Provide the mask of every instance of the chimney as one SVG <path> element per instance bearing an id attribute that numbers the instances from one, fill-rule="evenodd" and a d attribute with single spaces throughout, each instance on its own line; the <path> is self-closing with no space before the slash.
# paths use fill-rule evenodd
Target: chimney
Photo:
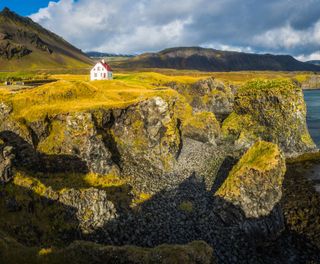
<path id="1" fill-rule="evenodd" d="M 100 61 L 104 64 L 105 64 L 105 60 L 103 59 Z"/>

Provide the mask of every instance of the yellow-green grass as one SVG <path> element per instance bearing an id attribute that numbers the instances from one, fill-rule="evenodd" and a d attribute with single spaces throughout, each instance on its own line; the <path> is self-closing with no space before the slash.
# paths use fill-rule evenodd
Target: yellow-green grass
<path id="1" fill-rule="evenodd" d="M 242 184 L 256 184 L 254 178 L 249 176 L 251 171 L 255 171 L 261 173 L 270 171 L 277 167 L 281 162 L 281 151 L 277 145 L 269 142 L 262 141 L 258 141 L 247 151 L 239 161 L 233 168 L 229 174 L 227 179 L 222 185 L 217 192 L 216 195 L 223 197 L 232 197 L 241 195 L 241 190 L 239 182 L 241 181 Z M 285 171 L 284 160 L 281 169 L 283 175 Z M 275 179 L 279 180 L 278 184 L 281 184 L 282 177 L 276 177 Z M 269 176 L 268 174 L 265 175 Z"/>
<path id="2" fill-rule="evenodd" d="M 248 81 L 255 79 L 268 79 L 285 78 L 294 79 L 300 82 L 306 81 L 314 73 L 308 72 L 295 72 L 273 71 L 247 71 L 225 72 L 206 72 L 194 70 L 181 70 L 171 69 L 149 68 L 145 68 L 133 70 L 123 69 L 119 69 L 115 68 L 117 72 L 126 73 L 128 74 L 146 72 L 152 72 L 157 73 L 168 76 L 174 77 L 179 76 L 184 76 L 191 77 L 197 79 L 212 77 L 216 78 L 222 81 L 227 82 L 231 84 L 240 85 Z"/>
<path id="3" fill-rule="evenodd" d="M 102 108 L 110 109 L 111 108 L 121 108 L 155 96 L 159 96 L 167 98 L 178 94 L 174 90 L 164 87 L 160 88 L 152 83 L 155 79 L 152 74 L 148 75 L 138 74 L 139 75 L 127 76 L 110 81 L 93 81 L 95 82 L 82 81 L 86 77 L 82 75 L 78 76 L 52 76 L 61 80 L 53 83 L 46 84 L 30 90 L 20 91 L 16 93 L 10 93 L 5 89 L 0 89 L 0 100 L 8 103 L 12 105 L 14 110 L 12 115 L 16 118 L 22 118 L 29 121 L 33 121 L 46 116 L 53 116 L 58 114 L 69 113 Z"/>
<path id="4" fill-rule="evenodd" d="M 51 75 L 50 78 L 59 80 L 57 82 L 46 84 L 30 90 L 21 91 L 14 93 L 9 93 L 5 88 L 0 88 L 0 100 L 9 103 L 14 107 L 13 116 L 16 118 L 22 118 L 28 121 L 33 121 L 46 116 L 53 116 L 59 114 L 69 113 L 102 108 L 108 109 L 113 108 L 121 108 L 155 96 L 159 96 L 166 98 L 173 96 L 178 96 L 177 92 L 167 87 L 169 83 L 175 82 L 182 84 L 188 84 L 193 83 L 205 77 L 213 76 L 231 82 L 243 82 L 252 78 L 262 77 L 269 79 L 277 76 L 282 79 L 287 79 L 293 77 L 293 73 L 269 72 L 248 72 L 226 73 L 204 73 L 198 74 L 193 71 L 186 75 L 184 71 L 175 71 L 166 74 L 162 74 L 154 72 L 126 73 L 119 73 L 115 74 L 115 79 L 110 81 L 89 81 L 89 75 L 77 75 L 69 74 Z M 300 78 L 306 78 L 304 74 L 300 73 Z"/>

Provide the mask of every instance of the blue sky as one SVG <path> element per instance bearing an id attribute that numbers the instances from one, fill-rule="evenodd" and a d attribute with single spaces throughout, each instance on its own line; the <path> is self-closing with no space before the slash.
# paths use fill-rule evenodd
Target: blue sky
<path id="1" fill-rule="evenodd" d="M 158 51 L 168 47 L 183 46 L 198 46 L 209 47 L 224 50 L 229 50 L 260 53 L 289 54 L 301 60 L 320 59 L 320 0 L 186 0 L 61 0 L 50 1 L 44 0 L 0 0 L 0 8 L 7 6 L 21 15 L 28 15 L 36 22 L 61 36 L 76 46 L 86 51 L 91 50 L 118 53 L 128 53 L 132 54 L 151 51 Z"/>
<path id="2" fill-rule="evenodd" d="M 50 1 L 44 0 L 0 0 L 0 7 L 1 11 L 4 7 L 7 7 L 19 14 L 25 16 L 35 13 L 41 8 L 47 7 Z M 52 2 L 56 2 L 59 0 L 52 0 Z"/>

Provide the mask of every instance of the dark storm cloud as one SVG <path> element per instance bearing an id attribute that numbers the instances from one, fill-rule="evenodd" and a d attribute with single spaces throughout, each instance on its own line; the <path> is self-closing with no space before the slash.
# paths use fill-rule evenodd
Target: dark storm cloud
<path id="1" fill-rule="evenodd" d="M 307 0 L 303 1 L 289 0 L 273 0 L 269 1 L 255 0 L 140 0 L 80 0 L 76 1 L 68 0 L 61 0 L 57 3 L 50 3 L 48 7 L 30 16 L 37 22 L 61 35 L 69 41 L 83 49 L 125 53 L 131 53 L 160 50 L 167 47 L 178 46 L 191 46 L 196 45 L 213 47 L 223 49 L 229 49 L 260 52 L 289 53 L 303 59 L 320 57 L 320 0 Z"/>

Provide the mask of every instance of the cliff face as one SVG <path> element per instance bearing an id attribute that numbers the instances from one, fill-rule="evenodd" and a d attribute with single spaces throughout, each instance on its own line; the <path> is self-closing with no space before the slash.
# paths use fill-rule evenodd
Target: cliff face
<path id="1" fill-rule="evenodd" d="M 1 190 L 0 212 L 4 217 L 0 219 L 0 229 L 5 230 L 25 245 L 32 246 L 68 245 L 72 241 L 80 239 L 120 246 L 129 244 L 145 247 L 155 247 L 162 244 L 185 244 L 195 240 L 203 240 L 213 247 L 218 260 L 222 263 L 246 263 L 249 255 L 251 263 L 259 263 L 261 257 L 264 262 L 280 263 L 283 259 L 269 258 L 268 254 L 257 253 L 256 245 L 271 245 L 282 250 L 284 259 L 290 255 L 301 254 L 289 242 L 284 230 L 284 220 L 280 201 L 283 197 L 282 186 L 285 169 L 284 154 L 289 156 L 316 149 L 307 131 L 305 117 L 306 111 L 301 89 L 286 81 L 252 82 L 238 89 L 210 78 L 191 84 L 169 83 L 178 93 L 168 96 L 155 96 L 121 107 L 106 108 L 102 107 L 67 113 L 44 113 L 37 118 L 17 117 L 17 104 L 11 101 L 15 94 L 0 102 L 0 133 L 1 145 L 13 147 L 16 155 L 13 164 L 15 168 L 13 180 Z M 142 254 L 154 261 L 156 249 Z M 128 249 L 113 248 L 112 252 L 118 256 Z M 109 249 L 99 249 L 109 258 Z M 189 259 L 195 262 L 200 251 Z M 80 244 L 74 247 L 76 253 Z M 84 246 L 83 253 L 88 249 Z M 258 244 L 253 246 L 252 241 Z"/>
<path id="2" fill-rule="evenodd" d="M 216 80 L 212 77 L 201 80 L 192 84 L 187 85 L 183 85 L 176 83 L 168 83 L 169 86 L 176 90 L 186 98 L 188 102 L 192 107 L 194 112 L 205 111 L 214 113 L 216 117 L 220 120 L 222 120 L 228 116 L 232 112 L 234 100 L 234 93 L 236 92 L 236 88 L 234 86 L 226 84 Z"/>
<path id="3" fill-rule="evenodd" d="M 320 87 L 320 76 L 318 75 L 311 75 L 310 77 L 305 80 L 301 82 L 302 89 L 319 89 Z"/>
<path id="4" fill-rule="evenodd" d="M 270 81 L 256 81 L 250 82 L 242 87 L 238 90 L 235 98 L 234 111 L 223 123 L 222 129 L 225 136 L 234 139 L 237 146 L 242 147 L 249 146 L 259 138 L 265 140 L 273 142 L 278 144 L 287 156 L 291 156 L 310 151 L 316 150 L 315 145 L 311 138 L 306 125 L 306 107 L 301 89 L 289 81 L 275 80 Z"/>
<path id="5" fill-rule="evenodd" d="M 11 114 L 13 110 L 10 104 L 1 103 L 4 110 L 0 116 L 2 121 L 0 137 L 9 145 L 14 146 L 18 154 L 16 159 L 19 167 L 46 172 L 65 172 L 96 173 L 102 175 L 114 175 L 124 177 L 137 188 L 147 192 L 156 192 L 166 187 L 175 186 L 195 172 L 199 175 L 207 178 L 214 177 L 211 172 L 218 169 L 219 163 L 223 157 L 223 151 L 217 150 L 216 141 L 220 134 L 220 126 L 213 113 L 201 112 L 193 114 L 174 97 L 167 100 L 156 97 L 122 109 L 98 110 L 68 114 L 63 114 L 34 121 L 16 120 Z M 203 148 L 209 149 L 203 160 L 199 160 L 197 156 Z M 187 165 L 186 155 L 192 163 Z"/>

